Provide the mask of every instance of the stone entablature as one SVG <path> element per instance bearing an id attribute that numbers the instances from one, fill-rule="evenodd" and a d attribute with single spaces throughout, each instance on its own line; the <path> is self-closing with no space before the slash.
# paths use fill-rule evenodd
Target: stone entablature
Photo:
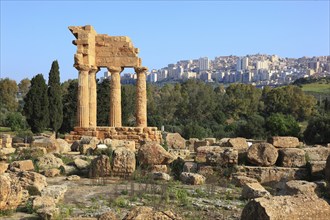
<path id="1" fill-rule="evenodd" d="M 129 37 L 125 36 L 111 36 L 104 34 L 97 34 L 92 26 L 88 25 L 84 26 L 70 26 L 69 29 L 75 37 L 73 44 L 77 46 L 77 50 L 74 56 L 74 67 L 79 71 L 78 84 L 77 121 L 77 127 L 82 128 L 97 128 L 97 93 L 96 74 L 101 67 L 106 67 L 111 74 L 111 91 L 110 98 L 109 121 L 110 127 L 122 127 L 121 93 L 120 74 L 125 67 L 133 67 L 137 75 L 136 126 L 139 127 L 147 127 L 147 104 L 146 81 L 146 76 L 147 68 L 141 66 L 141 60 L 138 56 L 139 49 L 134 47 Z"/>

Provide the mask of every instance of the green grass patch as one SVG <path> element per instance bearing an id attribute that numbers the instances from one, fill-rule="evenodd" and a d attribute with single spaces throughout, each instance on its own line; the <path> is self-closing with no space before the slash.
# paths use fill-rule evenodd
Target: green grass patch
<path id="1" fill-rule="evenodd" d="M 324 94 L 330 94 L 330 84 L 328 83 L 312 83 L 308 84 L 304 84 L 302 87 L 302 90 L 305 92 L 310 92 Z"/>

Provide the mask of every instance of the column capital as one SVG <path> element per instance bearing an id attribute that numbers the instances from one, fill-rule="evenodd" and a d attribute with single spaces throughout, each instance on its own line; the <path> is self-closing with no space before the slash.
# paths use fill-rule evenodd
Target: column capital
<path id="1" fill-rule="evenodd" d="M 91 67 L 87 65 L 80 64 L 78 65 L 79 64 L 76 65 L 75 63 L 74 67 L 79 71 L 89 71 Z"/>
<path id="2" fill-rule="evenodd" d="M 123 71 L 125 69 L 122 67 L 114 66 L 111 66 L 107 67 L 107 68 L 110 73 L 112 73 L 119 72 L 119 73 Z"/>
<path id="3" fill-rule="evenodd" d="M 101 70 L 100 69 L 100 68 L 95 66 L 91 66 L 89 69 L 89 72 L 92 73 L 96 73 Z"/>
<path id="4" fill-rule="evenodd" d="M 148 69 L 147 67 L 134 67 L 134 69 L 137 74 L 144 73 L 149 70 Z"/>

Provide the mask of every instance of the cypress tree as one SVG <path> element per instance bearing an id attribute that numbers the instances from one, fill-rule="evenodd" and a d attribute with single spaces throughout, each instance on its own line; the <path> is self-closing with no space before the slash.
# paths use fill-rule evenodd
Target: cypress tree
<path id="1" fill-rule="evenodd" d="M 49 111 L 49 120 L 50 124 L 49 124 L 52 131 L 57 132 L 60 127 L 61 127 L 63 119 L 63 108 L 61 90 L 60 81 L 59 66 L 57 60 L 54 60 L 52 64 L 51 69 L 49 73 L 48 86 Z"/>
<path id="2" fill-rule="evenodd" d="M 25 104 L 23 109 L 28 123 L 31 128 L 31 131 L 35 133 L 39 133 L 43 131 L 48 126 L 49 120 L 48 100 L 47 91 L 47 86 L 44 79 L 42 74 L 39 74 L 32 78 L 31 83 L 31 87 L 24 99 Z"/>

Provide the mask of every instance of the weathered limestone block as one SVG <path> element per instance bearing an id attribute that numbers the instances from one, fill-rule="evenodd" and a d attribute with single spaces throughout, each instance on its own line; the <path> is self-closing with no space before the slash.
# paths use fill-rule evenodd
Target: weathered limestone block
<path id="1" fill-rule="evenodd" d="M 329 155 L 326 161 L 325 174 L 325 179 L 329 184 L 329 189 L 330 187 L 330 155 Z"/>
<path id="2" fill-rule="evenodd" d="M 76 175 L 69 175 L 71 176 L 67 176 L 66 179 L 66 180 L 71 181 L 76 181 L 80 180 L 80 176 Z"/>
<path id="3" fill-rule="evenodd" d="M 176 159 L 180 157 L 180 158 L 185 159 L 190 157 L 190 151 L 186 149 L 168 149 L 168 151 L 173 157 L 174 158 Z"/>
<path id="4" fill-rule="evenodd" d="M 252 199 L 262 197 L 266 197 L 270 196 L 270 194 L 260 183 L 256 182 L 252 183 L 247 183 L 243 185 L 242 196 L 242 198 L 247 199 Z"/>
<path id="5" fill-rule="evenodd" d="M 250 183 L 258 183 L 258 181 L 256 179 L 252 178 L 242 175 L 236 174 L 238 175 L 233 175 L 232 178 L 232 183 L 237 187 L 241 187 L 245 184 Z"/>
<path id="6" fill-rule="evenodd" d="M 275 147 L 278 148 L 294 148 L 299 146 L 299 139 L 295 137 L 285 136 L 273 136 L 267 141 Z"/>
<path id="7" fill-rule="evenodd" d="M 38 196 L 34 198 L 32 205 L 33 211 L 34 209 L 41 219 L 53 219 L 53 217 L 59 213 L 59 209 L 57 208 L 56 207 L 56 203 L 54 199 L 48 196 Z"/>
<path id="8" fill-rule="evenodd" d="M 88 144 L 92 146 L 94 148 L 96 148 L 97 144 L 101 143 L 100 142 L 100 141 L 97 137 L 89 136 L 82 136 L 81 141 L 80 139 L 80 144 Z"/>
<path id="9" fill-rule="evenodd" d="M 151 173 L 158 172 L 167 173 L 168 171 L 167 165 L 151 165 L 150 167 L 150 171 Z"/>
<path id="10" fill-rule="evenodd" d="M 305 180 L 309 177 L 309 173 L 307 168 L 295 168 L 273 167 L 265 167 L 243 166 L 237 166 L 238 170 L 239 173 L 243 173 L 248 177 L 256 179 L 262 184 L 266 183 L 279 182 L 283 180 L 289 181 L 290 180 Z"/>
<path id="11" fill-rule="evenodd" d="M 86 169 L 89 167 L 90 163 L 85 160 L 79 158 L 75 158 L 73 162 L 74 164 L 79 170 Z"/>
<path id="12" fill-rule="evenodd" d="M 301 194 L 311 196 L 316 196 L 316 194 L 317 184 L 313 182 L 310 182 L 302 180 L 292 180 L 285 183 L 285 187 L 284 191 L 285 195 L 294 195 Z"/>
<path id="13" fill-rule="evenodd" d="M 15 209 L 21 204 L 22 200 L 22 188 L 17 178 L 12 175 L 6 173 L 0 175 L 0 211 L 3 210 L 11 210 Z"/>
<path id="14" fill-rule="evenodd" d="M 204 140 L 209 142 L 210 145 L 212 145 L 216 144 L 216 138 L 205 138 Z"/>
<path id="15" fill-rule="evenodd" d="M 252 200 L 245 206 L 241 215 L 241 220 L 259 220 L 272 219 L 276 220 L 289 219 L 328 219 L 330 215 L 330 207 L 328 203 L 324 200 L 316 197 L 302 195 L 300 196 L 284 196 L 266 197 L 254 199 Z"/>
<path id="16" fill-rule="evenodd" d="M 64 196 L 67 190 L 67 186 L 65 185 L 51 185 L 53 186 L 48 186 L 42 190 L 41 195 L 42 196 L 48 196 L 54 199 L 55 203 L 57 203 L 64 198 Z"/>
<path id="17" fill-rule="evenodd" d="M 284 167 L 303 167 L 306 165 L 305 152 L 303 149 L 295 148 L 283 148 L 279 150 L 278 165 Z"/>
<path id="18" fill-rule="evenodd" d="M 60 146 L 56 139 L 44 137 L 42 136 L 36 136 L 38 137 L 34 137 L 34 141 L 31 143 L 31 147 L 41 147 L 45 148 L 48 153 L 55 152 L 60 152 Z"/>
<path id="19" fill-rule="evenodd" d="M 158 172 L 153 172 L 152 175 L 153 175 L 153 179 L 156 180 L 160 180 L 169 181 L 171 179 L 170 175 L 166 174 L 168 173 Z"/>
<path id="20" fill-rule="evenodd" d="M 1 148 L 0 151 L 0 156 L 3 156 L 15 153 L 16 149 L 14 148 Z"/>
<path id="21" fill-rule="evenodd" d="M 174 159 L 172 155 L 165 150 L 162 146 L 155 142 L 148 142 L 140 147 L 138 151 L 138 155 L 137 157 L 140 163 L 144 165 L 165 165 L 171 163 Z"/>
<path id="22" fill-rule="evenodd" d="M 183 168 L 183 172 L 187 172 L 189 173 L 189 172 L 193 173 L 197 173 L 198 169 L 198 164 L 194 162 L 185 162 Z"/>
<path id="23" fill-rule="evenodd" d="M 202 147 L 198 147 L 196 150 L 197 156 L 196 154 L 195 160 L 196 162 L 201 163 L 205 163 L 206 161 L 206 156 L 207 154 L 212 152 L 219 153 L 223 151 L 223 148 L 219 146 L 200 146 Z"/>
<path id="24" fill-rule="evenodd" d="M 108 146 L 111 146 L 111 149 L 114 150 L 119 147 L 124 147 L 132 151 L 133 152 L 137 151 L 136 150 L 136 146 L 134 145 L 136 145 L 135 141 L 123 140 L 121 140 L 111 139 L 108 138 L 106 139 L 102 142 Z"/>
<path id="25" fill-rule="evenodd" d="M 112 166 L 112 170 L 115 175 L 130 175 L 135 171 L 136 165 L 136 161 L 134 152 L 133 152 L 128 149 L 124 147 L 119 147 L 114 150 L 113 155 Z"/>
<path id="26" fill-rule="evenodd" d="M 55 168 L 50 168 L 52 169 L 49 169 L 45 171 L 44 172 L 43 174 L 47 177 L 52 177 L 59 176 L 61 171 L 59 169 Z"/>
<path id="27" fill-rule="evenodd" d="M 307 164 L 308 166 L 309 172 L 311 177 L 313 180 L 322 179 L 326 176 L 325 175 L 326 161 L 311 161 Z"/>
<path id="28" fill-rule="evenodd" d="M 197 149 L 200 147 L 205 146 L 209 146 L 209 142 L 204 140 L 203 141 L 195 140 L 194 143 L 194 151 L 197 152 Z"/>
<path id="29" fill-rule="evenodd" d="M 53 154 L 49 153 L 51 154 L 47 154 L 39 158 L 38 157 L 37 166 L 38 166 L 40 170 L 45 170 L 53 168 L 58 168 L 64 164 L 62 160 L 62 159 L 55 157 Z"/>
<path id="30" fill-rule="evenodd" d="M 59 153 L 69 153 L 67 152 L 71 151 L 71 149 L 69 143 L 63 139 L 58 138 L 57 140 L 56 138 L 56 140 L 59 145 Z"/>
<path id="31" fill-rule="evenodd" d="M 62 174 L 69 175 L 73 175 L 79 173 L 79 170 L 74 166 L 67 165 L 63 165 L 58 169 L 62 170 L 60 171 L 64 173 Z"/>
<path id="32" fill-rule="evenodd" d="M 34 170 L 34 166 L 32 160 L 24 160 L 20 161 L 15 161 L 10 164 L 10 169 L 15 168 L 17 168 L 19 170 L 26 171 L 30 171 Z"/>
<path id="33" fill-rule="evenodd" d="M 17 174 L 17 176 L 21 185 L 23 188 L 24 189 L 28 190 L 30 195 L 40 195 L 42 190 L 48 185 L 45 176 L 38 173 L 33 172 L 29 171 L 22 171 Z"/>
<path id="34" fill-rule="evenodd" d="M 90 178 L 103 177 L 110 176 L 111 172 L 111 169 L 109 157 L 104 155 L 101 155 L 99 156 L 93 160 L 92 161 L 90 166 L 89 175 Z"/>
<path id="35" fill-rule="evenodd" d="M 228 146 L 231 147 L 236 150 L 242 151 L 247 150 L 248 146 L 249 147 L 247 142 L 245 138 L 241 138 L 239 137 L 237 138 L 230 138 L 228 141 Z"/>
<path id="36" fill-rule="evenodd" d="M 168 147 L 168 148 L 177 149 L 185 149 L 186 147 L 186 140 L 178 133 L 167 133 L 166 136 L 165 140 Z"/>
<path id="37" fill-rule="evenodd" d="M 190 151 L 194 151 L 194 144 L 197 140 L 198 141 L 200 140 L 196 138 L 190 138 L 190 139 L 186 141 L 186 146 Z"/>
<path id="38" fill-rule="evenodd" d="M 88 144 L 80 144 L 79 149 L 80 154 L 86 155 L 91 154 L 92 154 L 92 153 L 96 148 L 98 146 L 93 147 L 95 146 Z"/>
<path id="39" fill-rule="evenodd" d="M 198 169 L 198 172 L 197 173 L 204 176 L 210 176 L 214 175 L 214 171 L 212 166 L 202 165 L 200 165 Z"/>
<path id="40" fill-rule="evenodd" d="M 270 166 L 274 165 L 276 161 L 278 156 L 278 152 L 276 148 L 275 147 L 268 143 L 254 143 L 248 150 L 247 157 L 249 162 L 256 165 L 263 166 Z"/>
<path id="41" fill-rule="evenodd" d="M 9 164 L 8 163 L 0 162 L 0 175 L 6 172 L 9 166 Z"/>
<path id="42" fill-rule="evenodd" d="M 330 148 L 322 147 L 311 147 L 309 148 L 304 148 L 304 149 L 306 153 L 306 157 L 308 161 L 326 161 L 328 157 L 330 154 Z"/>
<path id="43" fill-rule="evenodd" d="M 158 219 L 165 220 L 183 220 L 179 215 L 174 213 L 171 211 L 157 211 L 153 209 L 155 208 L 144 206 L 136 206 L 138 207 L 134 207 L 123 219 L 124 220 L 154 220 Z"/>
<path id="44" fill-rule="evenodd" d="M 180 176 L 180 180 L 185 184 L 196 185 L 203 185 L 205 182 L 206 178 L 202 175 L 194 173 L 192 173 L 182 172 Z"/>
<path id="45" fill-rule="evenodd" d="M 215 166 L 233 166 L 238 164 L 238 151 L 231 148 L 226 148 L 228 149 L 221 149 L 221 151 L 219 152 L 211 152 L 207 153 L 206 158 L 206 164 L 212 165 Z"/>

